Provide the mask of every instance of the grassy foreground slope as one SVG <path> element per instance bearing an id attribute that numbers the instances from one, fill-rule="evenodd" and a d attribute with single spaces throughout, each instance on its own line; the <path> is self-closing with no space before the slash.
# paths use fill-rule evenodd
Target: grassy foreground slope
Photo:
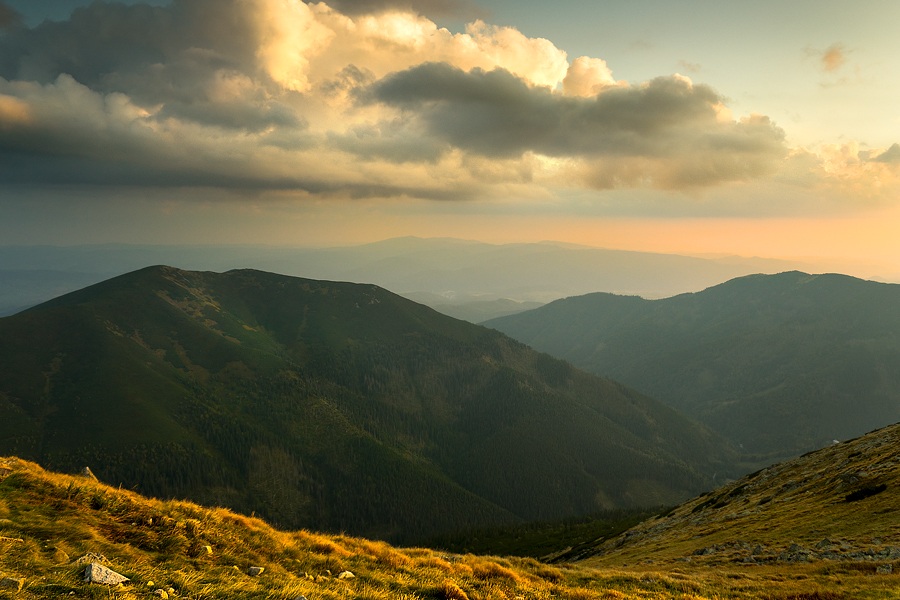
<path id="1" fill-rule="evenodd" d="M 217 274 L 153 267 L 107 281 L 0 320 L 0 450 L 70 473 L 88 464 L 103 481 L 159 497 L 178 497 L 257 513 L 282 526 L 348 532 L 392 540 L 413 540 L 443 532 L 527 520 L 557 518 L 615 507 L 670 504 L 712 487 L 713 475 L 727 473 L 731 454 L 718 437 L 663 405 L 614 382 L 587 374 L 496 332 L 448 317 L 372 285 L 314 281 L 249 270 Z"/>
<path id="2" fill-rule="evenodd" d="M 535 310 L 489 321 L 485 324 L 595 374 L 612 377 L 674 407 L 708 425 L 749 452 L 788 457 L 900 421 L 900 303 L 900 285 L 876 283 L 841 275 L 809 275 L 795 271 L 772 275 L 749 275 L 696 293 L 655 300 L 596 293 L 560 300 Z"/>
<path id="3" fill-rule="evenodd" d="M 15 458 L 0 458 L 0 575 L 0 596 L 25 599 L 62 598 L 161 598 L 154 590 L 166 590 L 170 598 L 212 600 L 237 598 L 334 600 L 350 598 L 373 600 L 503 600 L 521 599 L 558 600 L 719 600 L 727 598 L 762 598 L 770 600 L 832 600 L 900 597 L 897 575 L 877 575 L 865 569 L 826 570 L 795 563 L 733 568 L 683 563 L 682 568 L 628 567 L 596 567 L 583 564 L 546 565 L 533 559 L 448 554 L 423 548 L 395 548 L 383 543 L 345 536 L 331 536 L 306 531 L 280 532 L 262 521 L 219 508 L 210 509 L 186 502 L 153 500 L 82 477 L 49 473 L 35 464 Z M 87 554 L 131 580 L 118 587 L 83 582 L 85 564 L 77 561 Z M 250 567 L 263 567 L 261 575 L 250 576 Z M 337 578 L 344 571 L 351 572 L 355 577 Z"/>
<path id="4" fill-rule="evenodd" d="M 630 563 L 653 564 L 655 568 L 738 568 L 750 574 L 758 568 L 802 564 L 824 573 L 837 575 L 850 572 L 891 575 L 891 583 L 900 584 L 900 423 L 762 470 L 678 506 L 667 513 L 648 520 L 616 538 L 579 551 L 577 556 L 568 556 L 595 565 Z"/>

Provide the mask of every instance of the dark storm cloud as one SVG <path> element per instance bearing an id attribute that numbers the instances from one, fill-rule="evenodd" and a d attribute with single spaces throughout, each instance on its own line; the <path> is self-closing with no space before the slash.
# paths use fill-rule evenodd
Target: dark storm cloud
<path id="1" fill-rule="evenodd" d="M 32 29 L 20 28 L 0 38 L 0 76 L 8 80 L 33 81 L 44 84 L 53 83 L 61 73 L 100 93 L 125 93 L 136 105 L 148 108 L 164 104 L 161 117 L 177 117 L 205 124 L 259 130 L 271 126 L 297 126 L 302 122 L 285 107 L 260 96 L 224 101 L 215 97 L 213 93 L 224 72 L 266 80 L 257 67 L 254 31 L 240 13 L 215 0 L 180 1 L 163 8 L 139 4 L 132 6 L 95 2 L 88 7 L 76 9 L 68 21 L 47 21 Z"/>
<path id="2" fill-rule="evenodd" d="M 642 86 L 611 88 L 591 98 L 565 97 L 544 87 L 533 86 L 505 70 L 483 71 L 475 68 L 468 73 L 445 63 L 427 63 L 389 76 L 370 87 L 364 100 L 383 103 L 403 110 L 408 118 L 418 121 L 429 135 L 435 136 L 460 149 L 490 157 L 514 157 L 529 151 L 552 157 L 576 157 L 590 160 L 611 159 L 601 167 L 638 171 L 637 177 L 656 179 L 665 171 L 665 186 L 704 185 L 756 176 L 771 171 L 786 152 L 783 132 L 764 117 L 741 122 L 721 121 L 716 116 L 722 99 L 710 88 L 675 76 L 657 78 Z M 608 188 L 609 177 L 600 177 L 593 184 Z M 680 164 L 688 171 L 683 178 L 675 174 Z M 656 163 L 627 162 L 623 159 L 640 159 Z"/>
<path id="3" fill-rule="evenodd" d="M 0 31 L 21 25 L 23 21 L 22 15 L 1 1 L 0 2 Z"/>

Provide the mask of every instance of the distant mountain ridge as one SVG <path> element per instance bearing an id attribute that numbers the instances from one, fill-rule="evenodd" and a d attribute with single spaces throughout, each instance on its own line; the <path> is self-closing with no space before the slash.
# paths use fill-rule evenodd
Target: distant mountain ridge
<path id="1" fill-rule="evenodd" d="M 614 378 L 668 404 L 705 423 L 751 452 L 787 457 L 900 420 L 900 285 L 877 283 L 840 275 L 809 275 L 798 271 L 778 274 L 745 276 L 699 292 L 656 301 L 598 293 L 556 301 L 532 311 L 488 321 L 486 325 L 591 372 Z"/>
<path id="2" fill-rule="evenodd" d="M 0 321 L 0 452 L 40 460 L 49 467 L 72 471 L 88 464 L 101 479 L 163 497 L 177 496 L 256 512 L 281 525 L 363 533 L 387 539 L 414 539 L 442 531 L 583 513 L 614 506 L 657 505 L 689 497 L 734 472 L 734 454 L 719 437 L 657 402 L 614 382 L 589 375 L 491 330 L 450 318 L 373 285 L 309 280 L 250 270 L 212 273 L 153 266 L 91 286 Z"/>
<path id="3" fill-rule="evenodd" d="M 238 268 L 249 268 L 317 279 L 370 282 L 423 303 L 452 316 L 481 321 L 504 313 L 510 306 L 484 304 L 491 301 L 546 302 L 563 297 L 599 291 L 658 298 L 701 289 L 741 275 L 798 268 L 811 269 L 810 265 L 793 261 L 737 257 L 698 257 L 586 247 L 560 242 L 493 244 L 448 238 L 403 237 L 354 246 L 312 249 L 256 245 L 156 245 L 108 244 L 66 247 L 38 246 L 30 247 L 0 246 L 0 284 L 4 282 L 3 273 L 31 273 L 27 279 L 16 275 L 14 287 L 0 285 L 0 317 L 98 281 L 155 264 L 178 264 L 193 270 L 221 271 Z"/>

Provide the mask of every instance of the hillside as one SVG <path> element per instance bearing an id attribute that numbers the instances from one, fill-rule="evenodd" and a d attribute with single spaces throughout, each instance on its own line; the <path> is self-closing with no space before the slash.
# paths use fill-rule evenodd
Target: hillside
<path id="1" fill-rule="evenodd" d="M 689 566 L 693 569 L 807 564 L 833 574 L 849 571 L 891 574 L 900 564 L 900 459 L 900 423 L 765 469 L 678 506 L 663 516 L 652 518 L 614 539 L 569 553 L 568 559 L 580 559 L 591 566 L 630 563 L 653 564 L 655 569 Z"/>
<path id="2" fill-rule="evenodd" d="M 715 435 L 655 401 L 614 382 L 592 376 L 490 330 L 456 320 L 371 285 L 316 281 L 245 270 L 221 274 L 153 267 L 106 281 L 0 321 L 0 449 L 69 473 L 89 464 L 100 480 L 159 497 L 180 497 L 257 513 L 283 526 L 347 532 L 393 540 L 410 540 L 449 531 L 588 513 L 607 508 L 672 504 L 710 487 L 732 472 L 733 453 Z"/>
<path id="3" fill-rule="evenodd" d="M 292 532 L 279 531 L 257 518 L 250 518 L 221 508 L 210 509 L 186 502 L 154 500 L 83 477 L 54 474 L 18 458 L 0 458 L 0 595 L 26 600 L 48 598 L 177 598 L 213 600 L 239 598 L 410 600 L 501 600 L 515 598 L 552 598 L 560 600 L 717 600 L 734 599 L 805 600 L 896 599 L 898 562 L 864 553 L 865 559 L 800 562 L 789 560 L 742 562 L 720 549 L 701 556 L 688 551 L 710 540 L 693 540 L 682 547 L 690 560 L 666 560 L 641 548 L 640 563 L 597 565 L 597 558 L 574 564 L 549 565 L 529 558 L 463 555 L 421 548 L 400 548 L 344 535 L 331 536 L 303 530 Z M 129 579 L 116 587 L 83 581 L 89 563 L 97 563 Z M 886 492 L 855 503 L 843 503 L 831 516 L 865 512 L 861 504 L 887 496 Z M 628 547 L 605 556 L 608 563 L 621 563 Z M 838 517 L 827 524 L 847 531 Z M 893 539 L 883 535 L 879 554 Z M 883 532 L 897 531 L 890 523 Z M 653 521 L 638 529 L 644 533 Z M 849 555 L 857 551 L 837 549 Z"/>
<path id="4" fill-rule="evenodd" d="M 539 350 L 564 359 L 585 370 L 621 381 L 703 422 L 749 452 L 774 457 L 793 456 L 900 420 L 900 303 L 900 285 L 871 282 L 840 275 L 809 275 L 795 271 L 774 275 L 747 276 L 695 293 L 655 301 L 598 293 L 556 301 L 538 309 L 484 323 Z"/>

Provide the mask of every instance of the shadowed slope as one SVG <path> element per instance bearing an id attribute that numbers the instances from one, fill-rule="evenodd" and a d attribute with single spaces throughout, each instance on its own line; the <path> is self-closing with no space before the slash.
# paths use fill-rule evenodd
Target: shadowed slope
<path id="1" fill-rule="evenodd" d="M 488 325 L 588 371 L 615 378 L 702 421 L 751 452 L 790 456 L 900 420 L 900 293 L 899 285 L 870 282 L 840 275 L 812 275 L 790 272 L 772 276 L 756 275 L 736 279 L 700 292 L 654 301 L 598 293 L 561 300 L 535 310 L 490 321 Z"/>
<path id="2" fill-rule="evenodd" d="M 732 455 L 714 435 L 660 404 L 614 382 L 588 375 L 490 330 L 452 319 L 372 285 L 316 281 L 245 270 L 220 274 L 151 267 L 80 290 L 0 322 L 0 398 L 2 449 L 69 471 L 89 463 L 101 479 L 160 496 L 176 496 L 256 511 L 281 524 L 358 532 L 390 539 L 409 539 L 442 531 L 527 519 L 552 518 L 612 507 L 670 503 L 710 486 L 712 474 L 727 472 Z"/>

